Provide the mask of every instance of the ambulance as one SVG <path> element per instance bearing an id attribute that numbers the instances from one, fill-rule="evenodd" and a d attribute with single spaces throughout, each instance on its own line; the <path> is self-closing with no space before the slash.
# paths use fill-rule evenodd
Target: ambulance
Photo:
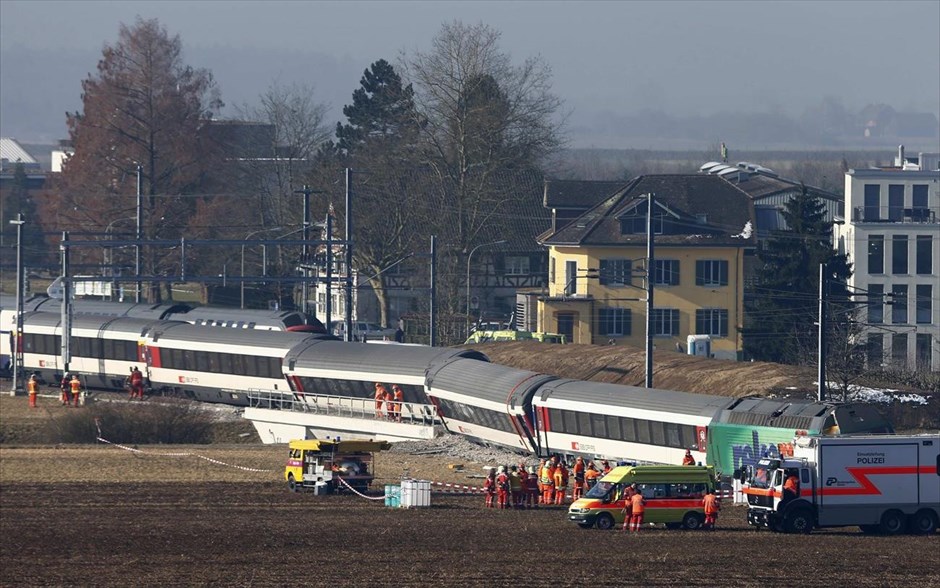
<path id="1" fill-rule="evenodd" d="M 797 437 L 792 444 L 781 444 L 778 458 L 766 457 L 739 473 L 745 483 L 743 491 L 748 501 L 748 521 L 750 525 L 791 533 L 809 533 L 815 528 L 858 525 L 863 532 L 893 535 L 905 532 L 928 534 L 936 532 L 940 518 L 940 433 L 923 435 L 839 436 L 813 436 Z"/>
<path id="2" fill-rule="evenodd" d="M 624 490 L 635 482 L 638 490 L 645 498 L 644 523 L 660 523 L 671 529 L 685 528 L 693 530 L 701 528 L 705 520 L 703 499 L 708 490 L 715 491 L 717 484 L 713 468 L 709 466 L 618 466 L 613 469 L 582 497 L 570 505 L 567 518 L 583 528 L 611 529 L 624 521 Z"/>
<path id="3" fill-rule="evenodd" d="M 312 490 L 315 494 L 328 494 L 345 490 L 366 491 L 374 478 L 373 459 L 376 452 L 389 449 L 391 444 L 385 441 L 359 440 L 336 440 L 292 440 L 289 444 L 289 453 L 284 475 L 290 491 Z"/>

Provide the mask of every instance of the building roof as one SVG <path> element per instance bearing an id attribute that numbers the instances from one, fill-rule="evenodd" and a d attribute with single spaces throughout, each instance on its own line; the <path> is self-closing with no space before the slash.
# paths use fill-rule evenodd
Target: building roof
<path id="1" fill-rule="evenodd" d="M 777 173 L 770 169 L 762 166 L 746 162 L 740 162 L 735 165 L 710 162 L 700 166 L 700 172 L 710 175 L 715 175 L 736 186 L 756 200 L 780 194 L 796 192 L 800 191 L 804 185 L 800 182 L 780 177 Z M 837 194 L 817 187 L 806 185 L 807 191 L 818 198 L 842 202 L 843 198 Z"/>
<path id="2" fill-rule="evenodd" d="M 647 242 L 645 233 L 622 234 L 621 219 L 629 215 L 645 215 L 647 194 L 653 193 L 657 210 L 665 217 L 670 225 L 670 230 L 655 236 L 656 244 L 673 245 L 708 245 L 737 246 L 754 245 L 756 237 L 754 230 L 746 231 L 747 224 L 754 228 L 754 206 L 748 195 L 733 185 L 716 176 L 696 174 L 641 175 L 555 233 L 544 233 L 541 240 L 544 245 L 618 245 L 641 244 Z"/>
<path id="3" fill-rule="evenodd" d="M 12 169 L 16 163 L 23 163 L 27 169 L 40 167 L 38 163 L 14 138 L 0 137 L 0 160 L 2 160 L 2 169 L 6 170 L 8 167 Z"/>
<path id="4" fill-rule="evenodd" d="M 622 181 L 565 180 L 546 180 L 544 187 L 543 206 L 550 209 L 568 208 L 586 209 L 592 207 L 624 186 L 628 182 Z"/>

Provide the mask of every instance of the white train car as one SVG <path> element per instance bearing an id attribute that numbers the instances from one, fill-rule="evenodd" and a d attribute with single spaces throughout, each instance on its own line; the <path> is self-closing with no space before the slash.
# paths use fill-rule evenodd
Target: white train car
<path id="1" fill-rule="evenodd" d="M 725 397 L 575 380 L 555 380 L 544 385 L 533 400 L 533 407 L 537 416 L 537 436 L 540 444 L 548 453 L 595 458 L 631 460 L 640 463 L 681 464 L 686 449 L 691 449 L 697 463 L 706 464 L 708 428 L 713 419 L 730 401 Z"/>
<path id="2" fill-rule="evenodd" d="M 532 419 L 531 399 L 540 386 L 557 378 L 551 376 L 471 359 L 457 359 L 429 369 L 427 379 L 427 395 L 437 407 L 448 430 L 479 443 L 499 445 L 517 451 L 537 454 L 541 453 L 537 438 L 530 433 L 534 430 Z"/>
<path id="3" fill-rule="evenodd" d="M 143 343 L 145 347 L 151 386 L 165 394 L 186 397 L 201 401 L 244 406 L 248 405 L 248 392 L 252 389 L 284 391 L 286 396 L 293 396 L 282 371 L 282 362 L 290 350 L 312 338 L 330 337 L 325 335 L 276 331 L 231 330 L 176 322 L 165 322 L 156 324 L 146 332 Z"/>
<path id="4" fill-rule="evenodd" d="M 134 365 L 143 370 L 145 363 L 141 345 L 144 333 L 154 324 L 152 320 L 81 315 L 72 318 L 69 372 L 78 373 L 86 387 L 101 389 L 123 389 L 125 380 Z M 26 373 L 38 373 L 42 381 L 55 386 L 63 375 L 64 367 L 62 360 L 62 328 L 60 316 L 51 313 L 33 312 L 23 315 L 23 362 Z"/>

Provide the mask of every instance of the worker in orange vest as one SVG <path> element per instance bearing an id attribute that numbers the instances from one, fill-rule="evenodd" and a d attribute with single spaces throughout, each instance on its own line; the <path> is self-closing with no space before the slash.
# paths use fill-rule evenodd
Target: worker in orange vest
<path id="1" fill-rule="evenodd" d="M 131 398 L 135 398 L 143 400 L 143 393 L 144 389 L 142 372 L 135 366 L 131 370 L 130 376 Z"/>
<path id="2" fill-rule="evenodd" d="M 393 395 L 393 401 L 394 399 L 393 407 L 394 417 L 397 422 L 401 422 L 402 406 L 404 395 L 402 389 L 396 384 L 392 385 Z"/>
<path id="3" fill-rule="evenodd" d="M 383 418 L 382 408 L 384 403 L 389 395 L 387 390 L 382 383 L 376 382 L 375 385 L 375 402 L 376 418 L 379 419 Z"/>
<path id="4" fill-rule="evenodd" d="M 645 500 L 641 492 L 640 492 L 634 488 L 636 492 L 631 498 L 631 531 L 635 532 L 639 530 L 643 522 L 645 509 Z"/>
<path id="5" fill-rule="evenodd" d="M 585 465 L 582 457 L 577 457 L 573 467 L 574 485 L 572 492 L 572 499 L 576 500 L 581 497 L 585 484 Z"/>
<path id="6" fill-rule="evenodd" d="M 593 462 L 589 462 L 585 471 L 584 478 L 585 476 L 585 483 L 588 490 L 596 485 L 597 481 L 601 475 L 597 469 Z"/>
<path id="7" fill-rule="evenodd" d="M 496 495 L 496 469 L 490 468 L 483 485 L 483 488 L 485 496 L 485 508 L 493 508 L 494 506 Z"/>
<path id="8" fill-rule="evenodd" d="M 496 479 L 497 509 L 505 509 L 509 508 L 510 479 L 506 471 L 506 467 L 502 465 L 498 467 Z"/>
<path id="9" fill-rule="evenodd" d="M 626 532 L 630 527 L 632 516 L 632 503 L 631 499 L 634 494 L 636 494 L 636 484 L 634 483 L 624 489 L 623 494 L 620 498 L 625 503 L 621 513 L 624 514 L 624 520 L 622 528 L 622 532 Z"/>
<path id="10" fill-rule="evenodd" d="M 552 498 L 554 482 L 554 477 L 553 464 L 551 460 L 543 463 L 539 471 L 539 481 L 542 487 L 542 504 L 547 505 L 552 504 Z"/>
<path id="11" fill-rule="evenodd" d="M 32 374 L 27 382 L 28 396 L 29 408 L 37 408 L 38 382 L 35 374 Z"/>
<path id="12" fill-rule="evenodd" d="M 563 504 L 566 492 L 567 482 L 567 471 L 563 463 L 559 462 L 554 472 L 553 478 L 554 482 L 554 502 L 557 506 Z"/>
<path id="13" fill-rule="evenodd" d="M 795 472 L 796 471 L 790 471 L 784 483 L 783 492 L 784 493 L 783 500 L 786 501 L 794 499 L 798 497 L 800 492 L 799 487 L 799 480 Z"/>
<path id="14" fill-rule="evenodd" d="M 537 508 L 540 501 L 541 495 L 539 488 L 539 479 L 537 475 L 535 466 L 529 466 L 527 470 L 526 483 L 525 488 L 528 508 Z"/>
<path id="15" fill-rule="evenodd" d="M 60 387 L 61 395 L 60 397 L 62 405 L 68 406 L 71 402 L 70 381 L 70 377 L 68 373 L 64 373 L 62 378 L 60 382 Z"/>
<path id="16" fill-rule="evenodd" d="M 81 390 L 81 383 L 79 379 L 77 374 L 73 374 L 70 383 L 69 382 L 71 395 L 74 402 L 74 406 L 76 407 L 80 406 Z"/>
<path id="17" fill-rule="evenodd" d="M 691 449 L 687 449 L 683 458 L 682 462 L 682 466 L 695 465 L 695 460 L 691 453 Z"/>
<path id="18" fill-rule="evenodd" d="M 706 494 L 703 499 L 703 507 L 705 514 L 704 528 L 707 529 L 714 530 L 720 508 L 720 503 L 712 489 L 708 489 Z"/>
<path id="19" fill-rule="evenodd" d="M 610 472 L 612 468 L 607 460 L 602 460 L 601 464 L 602 466 L 602 474 L 605 475 Z"/>

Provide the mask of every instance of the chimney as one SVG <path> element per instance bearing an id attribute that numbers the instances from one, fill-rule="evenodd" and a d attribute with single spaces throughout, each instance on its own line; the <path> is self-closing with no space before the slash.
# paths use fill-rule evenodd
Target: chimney
<path id="1" fill-rule="evenodd" d="M 905 161 L 904 144 L 898 146 L 898 158 L 896 162 L 896 166 L 903 168 Z"/>

